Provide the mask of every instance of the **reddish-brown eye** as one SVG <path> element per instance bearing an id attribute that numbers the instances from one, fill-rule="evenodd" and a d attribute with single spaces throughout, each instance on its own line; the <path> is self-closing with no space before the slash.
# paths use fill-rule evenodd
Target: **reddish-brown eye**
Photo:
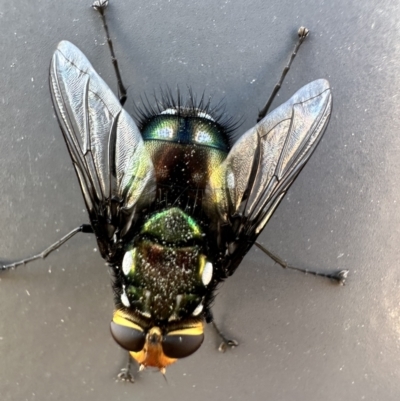
<path id="1" fill-rule="evenodd" d="M 204 339 L 204 334 L 199 334 L 197 335 L 169 335 L 165 336 L 162 345 L 163 351 L 166 356 L 172 358 L 183 358 L 188 356 L 194 353 L 201 345 Z"/>
<path id="2" fill-rule="evenodd" d="M 110 327 L 111 333 L 115 341 L 123 348 L 129 351 L 138 352 L 142 350 L 144 346 L 145 342 L 145 332 L 137 330 L 133 328 L 117 324 L 112 321 Z"/>

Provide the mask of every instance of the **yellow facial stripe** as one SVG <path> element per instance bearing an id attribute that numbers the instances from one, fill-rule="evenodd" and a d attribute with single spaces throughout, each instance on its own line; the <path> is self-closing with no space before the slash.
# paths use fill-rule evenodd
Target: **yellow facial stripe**
<path id="1" fill-rule="evenodd" d="M 186 328 L 179 330 L 168 332 L 168 336 L 181 335 L 202 335 L 204 331 L 202 322 L 201 324 L 200 322 L 197 326 Z"/>
<path id="2" fill-rule="evenodd" d="M 120 310 L 118 310 L 114 312 L 113 318 L 113 322 L 119 325 L 128 327 L 132 328 L 141 332 L 143 332 L 143 329 L 138 325 L 134 323 L 126 318 L 124 312 Z"/>

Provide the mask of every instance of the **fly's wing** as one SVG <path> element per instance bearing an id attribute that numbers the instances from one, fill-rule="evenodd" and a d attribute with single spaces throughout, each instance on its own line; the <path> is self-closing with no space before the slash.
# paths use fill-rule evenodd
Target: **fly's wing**
<path id="1" fill-rule="evenodd" d="M 312 82 L 302 88 L 290 99 L 269 114 L 254 127 L 245 133 L 235 144 L 225 160 L 211 176 L 205 192 L 204 207 L 212 222 L 218 223 L 210 229 L 217 244 L 222 277 L 231 275 L 254 243 L 257 237 L 268 221 L 289 187 L 309 158 L 321 138 L 330 116 L 332 99 L 329 84 L 326 80 L 320 79 Z"/>
<path id="2" fill-rule="evenodd" d="M 150 158 L 145 149 L 141 135 L 134 121 L 121 106 L 118 100 L 81 51 L 70 42 L 61 41 L 53 56 L 50 68 L 50 86 L 54 107 L 71 157 L 76 171 L 91 221 L 103 258 L 111 262 L 117 244 L 129 232 L 139 211 L 151 203 L 155 192 L 155 181 L 154 168 Z"/>

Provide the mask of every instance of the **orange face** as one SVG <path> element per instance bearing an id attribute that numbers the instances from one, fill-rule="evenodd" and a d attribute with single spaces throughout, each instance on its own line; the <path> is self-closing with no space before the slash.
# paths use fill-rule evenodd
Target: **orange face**
<path id="1" fill-rule="evenodd" d="M 172 330 L 164 329 L 164 333 L 159 327 L 154 326 L 146 330 L 137 323 L 133 321 L 135 319 L 127 313 L 121 310 L 116 310 L 111 323 L 111 333 L 118 344 L 129 351 L 131 356 L 139 363 L 142 369 L 148 367 L 155 367 L 164 372 L 165 367 L 175 362 L 179 359 L 190 355 L 196 351 L 202 343 L 204 338 L 202 321 L 198 321 L 188 324 L 184 324 L 181 328 Z"/>
<path id="2" fill-rule="evenodd" d="M 146 336 L 146 341 L 144 346 L 142 350 L 138 352 L 130 352 L 130 354 L 139 364 L 145 366 L 156 367 L 161 370 L 167 366 L 177 361 L 177 358 L 170 358 L 164 354 L 162 346 L 162 335 L 161 330 L 157 327 L 151 328 Z"/>

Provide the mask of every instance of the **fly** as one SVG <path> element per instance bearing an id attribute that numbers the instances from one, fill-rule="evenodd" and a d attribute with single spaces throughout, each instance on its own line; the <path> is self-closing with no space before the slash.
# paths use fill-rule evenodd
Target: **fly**
<path id="1" fill-rule="evenodd" d="M 214 323 L 211 307 L 217 286 L 233 274 L 250 248 L 255 245 L 283 267 L 333 279 L 343 284 L 349 271 L 345 270 L 331 274 L 314 272 L 288 265 L 257 242 L 257 238 L 319 142 L 328 123 L 331 112 L 332 97 L 329 83 L 323 79 L 313 81 L 296 92 L 290 99 L 268 114 L 268 110 L 308 32 L 303 26 L 298 31 L 299 38 L 291 57 L 268 101 L 259 114 L 257 124 L 233 143 L 231 132 L 238 126 L 202 96 L 198 102 L 190 90 L 186 104 L 179 93 L 175 98 L 171 91 L 163 92 L 156 106 L 147 105 L 138 110 L 136 123 L 123 108 L 127 95 L 109 34 L 105 13 L 109 1 L 99 0 L 92 5 L 102 19 L 118 84 L 118 98 L 114 95 L 81 51 L 70 42 L 60 42 L 52 58 L 50 68 L 50 90 L 55 110 L 83 195 L 91 223 L 81 225 L 39 254 L 1 267 L 6 270 L 47 256 L 79 232 L 95 234 L 100 252 L 112 270 L 115 308 L 110 327 L 114 340 L 129 353 L 129 362 L 119 375 L 119 379 L 133 381 L 130 371 L 131 360 L 136 360 L 140 368 L 155 367 L 164 373 L 167 366 L 194 353 L 204 341 L 204 323 L 212 323 L 222 340 L 221 351 L 239 344 L 225 337 Z"/>

